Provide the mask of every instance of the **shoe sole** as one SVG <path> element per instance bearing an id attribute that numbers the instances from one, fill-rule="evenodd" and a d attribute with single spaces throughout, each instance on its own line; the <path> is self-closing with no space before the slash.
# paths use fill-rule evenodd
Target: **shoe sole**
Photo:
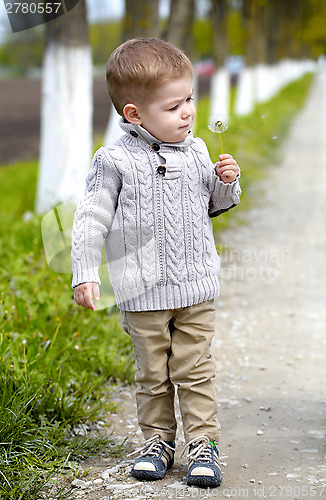
<path id="1" fill-rule="evenodd" d="M 222 482 L 222 478 L 208 477 L 190 477 L 186 479 L 187 485 L 192 486 L 196 486 L 204 488 L 214 488 L 219 486 Z"/>
<path id="2" fill-rule="evenodd" d="M 166 472 L 162 474 L 154 471 L 150 472 L 148 471 L 144 471 L 138 470 L 140 471 L 132 471 L 131 474 L 134 477 L 139 480 L 148 481 L 153 481 L 162 479 L 166 476 Z"/>

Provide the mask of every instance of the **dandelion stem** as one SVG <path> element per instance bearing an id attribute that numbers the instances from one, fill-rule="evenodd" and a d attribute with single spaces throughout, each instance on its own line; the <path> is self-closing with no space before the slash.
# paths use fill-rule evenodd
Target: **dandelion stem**
<path id="1" fill-rule="evenodd" d="M 223 153 L 223 147 L 222 134 L 220 133 L 219 135 L 220 139 L 221 153 L 222 155 Z"/>
<path id="2" fill-rule="evenodd" d="M 25 376 L 27 376 L 27 365 L 26 354 L 25 345 L 23 345 L 23 354 L 24 368 Z"/>

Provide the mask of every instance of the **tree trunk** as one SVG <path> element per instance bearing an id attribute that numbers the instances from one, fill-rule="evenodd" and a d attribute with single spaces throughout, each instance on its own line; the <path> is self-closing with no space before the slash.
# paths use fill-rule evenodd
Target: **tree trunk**
<path id="1" fill-rule="evenodd" d="M 193 53 L 193 26 L 195 11 L 195 0 L 170 0 L 170 12 L 166 37 L 169 42 L 185 52 L 190 59 Z"/>
<path id="2" fill-rule="evenodd" d="M 243 0 L 243 19 L 245 31 L 245 54 L 247 66 L 253 66 L 258 63 L 262 63 L 266 61 L 266 13 L 267 11 L 266 0 Z"/>
<path id="3" fill-rule="evenodd" d="M 213 38 L 213 52 L 215 61 L 218 67 L 224 66 L 224 61 L 229 52 L 228 35 L 228 22 L 229 0 L 211 0 L 211 4 L 212 10 L 211 14 L 214 33 Z"/>
<path id="4" fill-rule="evenodd" d="M 234 109 L 235 114 L 242 116 L 250 114 L 253 110 L 255 105 L 255 70 L 251 67 L 245 67 L 240 74 L 237 89 L 235 102 Z"/>
<path id="5" fill-rule="evenodd" d="M 249 114 L 253 111 L 256 101 L 264 99 L 266 89 L 261 86 L 266 84 L 268 72 L 268 69 L 265 64 L 266 60 L 266 9 L 267 0 L 243 0 L 242 5 L 242 12 L 245 37 L 245 56 L 246 66 L 239 76 L 235 104 L 235 113 L 241 116 Z"/>
<path id="6" fill-rule="evenodd" d="M 227 120 L 229 118 L 230 106 L 230 89 L 231 81 L 229 72 L 226 66 L 218 69 L 211 79 L 210 109 L 210 116 L 219 115 L 223 118 Z"/>
<path id="7" fill-rule="evenodd" d="M 80 0 L 77 6 L 58 19 L 46 24 L 46 47 L 43 68 L 40 157 L 40 166 L 36 205 L 36 213 L 44 213 L 59 204 L 71 200 L 78 200 L 84 191 L 85 179 L 89 169 L 92 143 L 92 65 L 91 50 L 89 44 L 85 0 Z"/>
<path id="8" fill-rule="evenodd" d="M 265 35 L 266 41 L 266 62 L 269 64 L 274 64 L 278 62 L 279 58 L 279 48 L 282 31 L 283 19 L 283 15 L 284 5 L 283 0 L 268 0 L 268 5 L 266 19 L 266 31 Z"/>
<path id="9" fill-rule="evenodd" d="M 125 0 L 125 12 L 123 28 L 123 40 L 139 37 L 159 37 L 159 0 Z"/>

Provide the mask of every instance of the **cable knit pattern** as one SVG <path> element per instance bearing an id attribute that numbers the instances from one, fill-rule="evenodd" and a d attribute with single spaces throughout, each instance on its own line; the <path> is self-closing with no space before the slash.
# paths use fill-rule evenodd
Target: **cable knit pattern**
<path id="1" fill-rule="evenodd" d="M 91 170 L 87 179 L 85 195 L 77 207 L 73 228 L 72 241 L 73 287 L 85 281 L 99 281 L 98 270 L 104 245 L 111 283 L 114 289 L 118 307 L 122 310 L 139 311 L 181 308 L 214 298 L 218 293 L 219 258 L 216 250 L 210 217 L 238 204 L 241 192 L 238 180 L 230 184 L 224 184 L 215 173 L 215 168 L 209 157 L 206 146 L 202 140 L 189 135 L 183 142 L 171 144 L 161 143 L 141 127 L 120 121 L 125 134 L 114 145 L 101 148 L 95 153 Z"/>
<path id="2" fill-rule="evenodd" d="M 186 172 L 187 178 L 188 204 L 191 217 L 189 236 L 189 250 L 191 254 L 190 258 L 193 263 L 195 275 L 202 279 L 203 279 L 207 272 L 207 265 L 204 254 L 205 248 L 203 237 L 204 236 L 203 229 L 204 220 L 203 216 L 203 212 L 207 212 L 207 208 L 205 205 L 202 195 L 201 190 L 204 179 L 203 175 L 204 169 L 208 166 L 199 163 L 196 150 L 194 150 L 192 156 L 193 168 L 188 168 Z M 197 178 L 197 183 L 192 182 L 194 177 Z"/>

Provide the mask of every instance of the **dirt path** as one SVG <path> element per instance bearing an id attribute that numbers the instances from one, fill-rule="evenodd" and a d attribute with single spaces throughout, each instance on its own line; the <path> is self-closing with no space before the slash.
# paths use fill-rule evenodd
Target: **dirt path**
<path id="1" fill-rule="evenodd" d="M 265 192 L 254 209 L 247 214 L 248 224 L 227 232 L 222 237 L 228 249 L 223 259 L 222 294 L 218 304 L 214 349 L 217 365 L 216 385 L 220 406 L 219 418 L 222 425 L 222 439 L 219 445 L 223 474 L 223 484 L 216 490 L 200 490 L 185 486 L 186 460 L 179 458 L 165 480 L 155 483 L 140 483 L 130 478 L 131 457 L 121 461 L 109 459 L 104 454 L 91 464 L 96 466 L 76 491 L 74 498 L 100 499 L 205 498 L 260 498 L 301 499 L 326 498 L 326 390 L 326 310 L 325 306 L 326 286 L 325 258 L 326 240 L 325 191 L 326 177 L 326 73 L 317 75 L 306 105 L 295 121 L 279 155 L 279 164 L 271 169 Z M 133 391 L 122 390 L 114 396 L 123 403 L 121 412 L 110 417 L 111 429 L 122 438 L 128 436 L 133 450 L 141 440 L 137 425 Z M 183 446 L 181 432 L 177 441 L 178 457 Z"/>

